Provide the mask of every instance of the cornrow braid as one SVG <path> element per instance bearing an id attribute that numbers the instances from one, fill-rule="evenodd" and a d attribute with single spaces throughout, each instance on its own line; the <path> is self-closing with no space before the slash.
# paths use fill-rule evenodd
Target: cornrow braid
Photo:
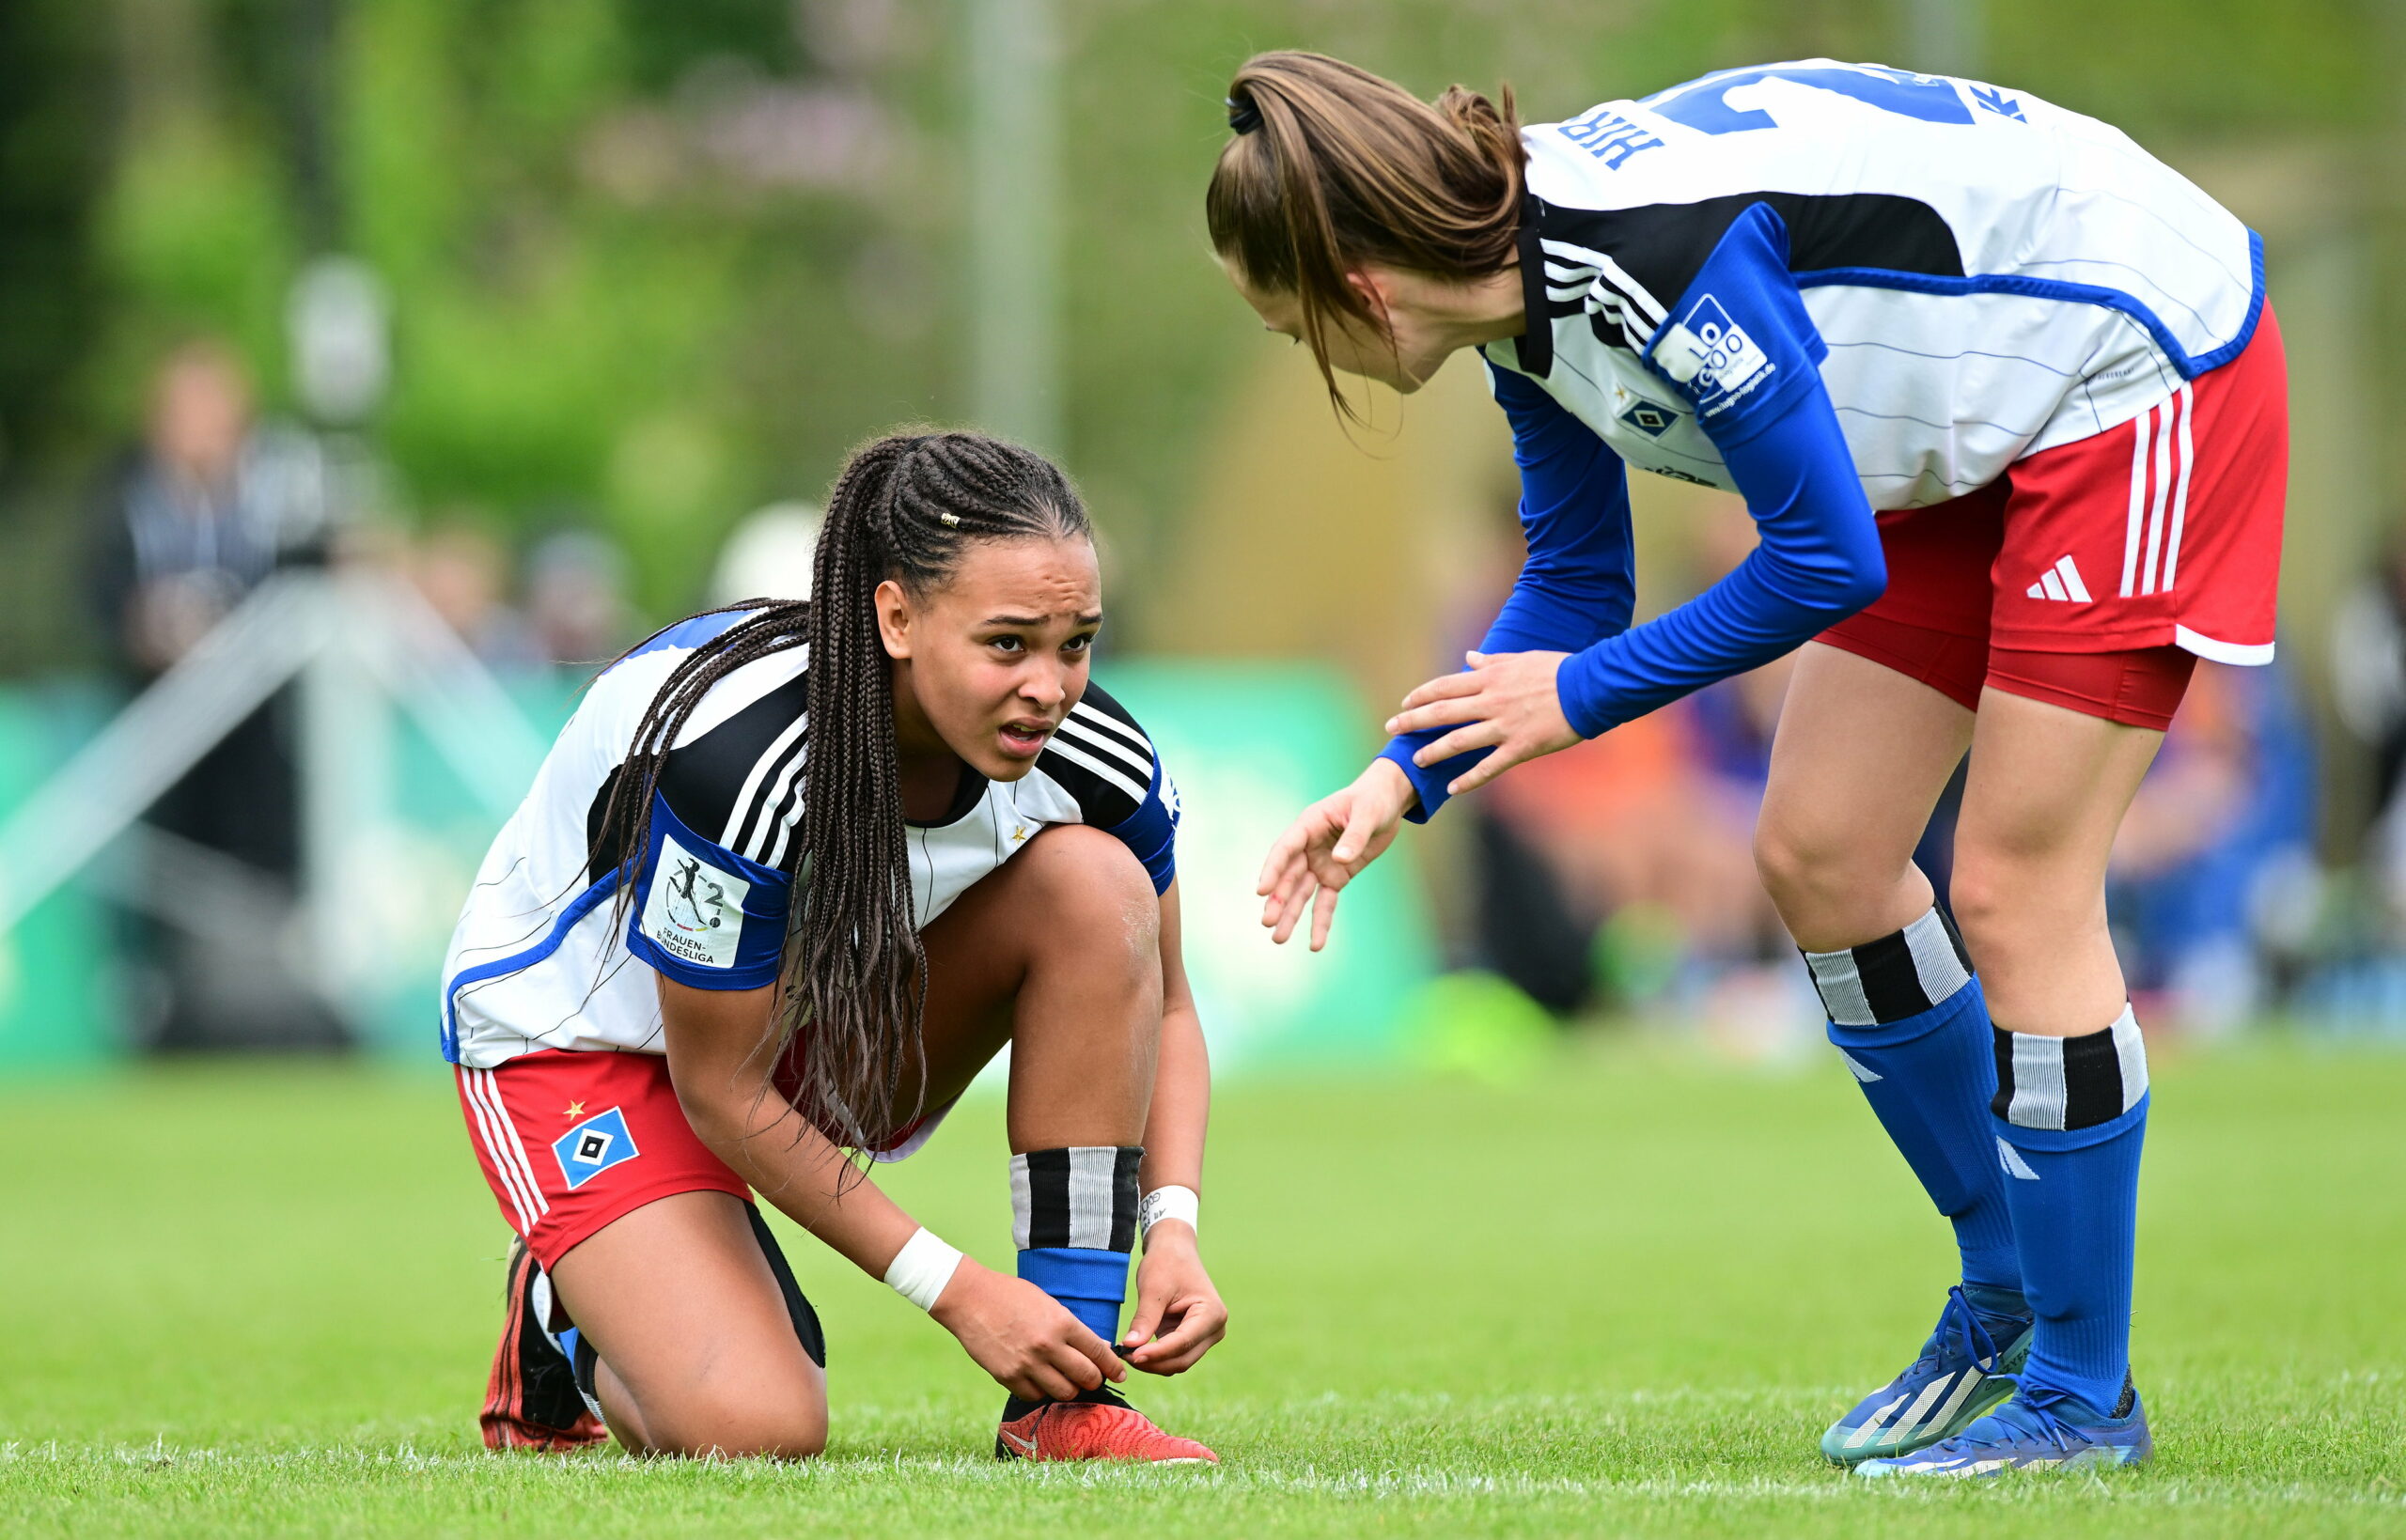
<path id="1" fill-rule="evenodd" d="M 651 812 L 667 753 L 709 690 L 746 664 L 798 646 L 808 647 L 803 826 L 787 860 L 793 880 L 774 1024 L 760 1045 L 799 1112 L 849 1148 L 868 1149 L 923 1111 L 925 1072 L 920 1032 L 927 977 L 905 832 L 894 720 L 891 664 L 875 620 L 874 591 L 889 579 L 917 598 L 949 582 L 972 544 L 999 540 L 1093 537 L 1085 506 L 1059 469 L 1033 451 L 976 433 L 923 429 L 894 432 L 855 449 L 832 485 L 815 556 L 812 602 L 747 601 L 745 617 L 681 661 L 649 703 L 607 801 L 594 859 L 640 862 L 648 846 Z M 632 882 L 618 898 L 622 926 Z"/>

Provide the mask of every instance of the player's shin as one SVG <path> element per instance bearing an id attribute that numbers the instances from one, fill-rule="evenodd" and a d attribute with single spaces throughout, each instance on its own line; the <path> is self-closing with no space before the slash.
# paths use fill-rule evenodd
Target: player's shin
<path id="1" fill-rule="evenodd" d="M 2069 1039 L 1993 1031 L 1997 1085 L 1993 1102 L 1993 1129 L 2028 1299 L 2038 1317 L 2024 1382 L 2070 1392 L 2105 1416 L 2117 1415 L 2126 1389 L 2138 1170 L 2148 1104 L 2145 1049 L 2133 1014 L 2127 1008 L 2108 1028 Z"/>
<path id="2" fill-rule="evenodd" d="M 1044 1290 L 1107 1343 L 1116 1339 L 1125 1297 L 1131 1254 L 1136 1241 L 1139 1201 L 1137 1182 L 1142 1148 L 1135 1146 L 1077 1146 L 1033 1151 L 1011 1158 L 1010 1168 L 1019 1276 Z"/>
<path id="3" fill-rule="evenodd" d="M 2018 1314 L 2021 1267 L 1990 1125 L 1996 1078 L 1986 1003 L 1959 937 L 1945 915 L 1934 907 L 1904 929 L 1842 951 L 1804 954 L 1829 1019 L 1828 1033 L 1889 1136 L 1955 1231 L 1964 1283 L 1976 1307 Z"/>

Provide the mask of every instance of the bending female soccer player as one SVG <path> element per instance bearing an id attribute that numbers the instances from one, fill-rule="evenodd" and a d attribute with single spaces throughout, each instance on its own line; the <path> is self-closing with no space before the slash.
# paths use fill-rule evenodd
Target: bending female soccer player
<path id="1" fill-rule="evenodd" d="M 1431 104 L 1334 59 L 1278 53 L 1241 70 L 1206 210 L 1226 270 L 1269 329 L 1306 341 L 1321 366 L 1414 391 L 1454 352 L 1476 350 L 1514 431 L 1529 560 L 1469 669 L 1420 686 L 1387 727 L 1398 737 L 1354 784 L 1306 811 L 1264 864 L 1265 921 L 1283 941 L 1309 910 L 1317 947 L 1347 879 L 1449 796 L 1799 646 L 1757 837 L 1759 868 L 1828 1007 L 1829 1032 L 1887 1131 L 1957 1232 L 1961 1275 L 1920 1355 L 1827 1431 L 1822 1452 L 1873 1475 L 2135 1462 L 2151 1445 L 2127 1364 L 2136 1177 L 2148 1106 L 2146 1055 L 2106 929 L 2101 882 L 2113 836 L 2200 656 L 2239 664 L 2270 661 L 2287 451 L 2284 365 L 2255 239 L 2239 222 L 2111 127 L 1994 86 L 1823 60 L 1730 70 L 1535 128 L 1458 86 Z M 1633 628 L 1625 464 L 1742 492 L 1758 527 L 1759 548 L 1696 599 Z M 1943 786 L 1969 751 L 1948 918 L 1911 855 Z"/>
<path id="2" fill-rule="evenodd" d="M 615 1435 L 634 1452 L 810 1456 L 828 1426 L 820 1327 L 755 1206 L 752 1190 L 935 1317 L 1009 1393 L 994 1447 L 1004 1458 L 1212 1460 L 1203 1445 L 1163 1433 L 1115 1392 L 1127 1364 L 1164 1376 L 1188 1369 L 1222 1336 L 1226 1314 L 1197 1255 L 1195 1224 L 1209 1095 L 1205 1047 L 1180 958 L 1174 790 L 1139 724 L 1086 677 L 1101 602 L 1088 516 L 1059 471 L 1030 452 L 968 433 L 907 433 L 857 451 L 831 490 L 810 604 L 762 602 L 689 618 L 637 647 L 597 679 L 482 866 L 446 960 L 443 1037 L 479 1162 L 515 1230 L 507 1318 L 482 1416 L 488 1445 L 564 1448 Z M 859 1173 L 847 1150 L 898 1160 L 922 1146 L 974 1076 L 1007 1043 L 1017 1278 L 990 1271 L 921 1227 Z M 1131 1251 L 1144 1236 L 1135 1317 L 1118 1332 Z"/>

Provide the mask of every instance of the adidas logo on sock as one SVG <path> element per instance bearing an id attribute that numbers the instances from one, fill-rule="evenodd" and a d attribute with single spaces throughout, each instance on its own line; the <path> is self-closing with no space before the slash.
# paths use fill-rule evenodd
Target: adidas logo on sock
<path id="1" fill-rule="evenodd" d="M 2085 603 L 2092 599 L 2071 556 L 2067 554 L 2042 574 L 2040 581 L 2030 585 L 2026 591 L 2027 597 L 2039 599 Z"/>
<path id="2" fill-rule="evenodd" d="M 2008 1174 L 2018 1179 L 2034 1181 L 2040 1180 L 2039 1174 L 2029 1166 L 2018 1150 L 2001 1137 L 1997 1137 L 1996 1143 L 2002 1167 Z"/>

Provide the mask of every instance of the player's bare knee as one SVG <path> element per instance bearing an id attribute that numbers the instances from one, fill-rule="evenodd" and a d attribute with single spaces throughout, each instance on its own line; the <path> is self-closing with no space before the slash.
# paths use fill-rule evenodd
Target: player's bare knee
<path id="1" fill-rule="evenodd" d="M 1121 949 L 1137 965 L 1158 965 L 1161 904 L 1146 869 L 1125 844 L 1104 832 L 1069 824 L 1047 829 L 1018 860 L 1037 863 L 1030 874 L 1042 885 L 1041 908 L 1055 935 L 1076 939 L 1084 947 Z"/>
<path id="2" fill-rule="evenodd" d="M 653 1419 L 651 1432 L 655 1452 L 689 1457 L 753 1457 L 789 1460 L 812 1459 L 823 1452 L 828 1435 L 825 1409 L 806 1404 L 782 1408 L 759 1404 L 749 1397 L 729 1396 L 681 1408 L 668 1419 Z"/>
<path id="3" fill-rule="evenodd" d="M 2008 954 L 2046 941 L 2041 931 L 2058 930 L 2080 910 L 2077 895 L 2052 869 L 2052 863 L 2023 850 L 1959 838 L 1949 887 L 1950 907 L 1973 957 L 2001 960 Z"/>
<path id="4" fill-rule="evenodd" d="M 1792 930 L 1814 931 L 1828 927 L 1836 912 L 1860 905 L 1865 895 L 1884 894 L 1899 874 L 1841 839 L 1791 819 L 1774 817 L 1768 809 L 1755 830 L 1754 856 L 1758 873 L 1774 907 Z"/>

